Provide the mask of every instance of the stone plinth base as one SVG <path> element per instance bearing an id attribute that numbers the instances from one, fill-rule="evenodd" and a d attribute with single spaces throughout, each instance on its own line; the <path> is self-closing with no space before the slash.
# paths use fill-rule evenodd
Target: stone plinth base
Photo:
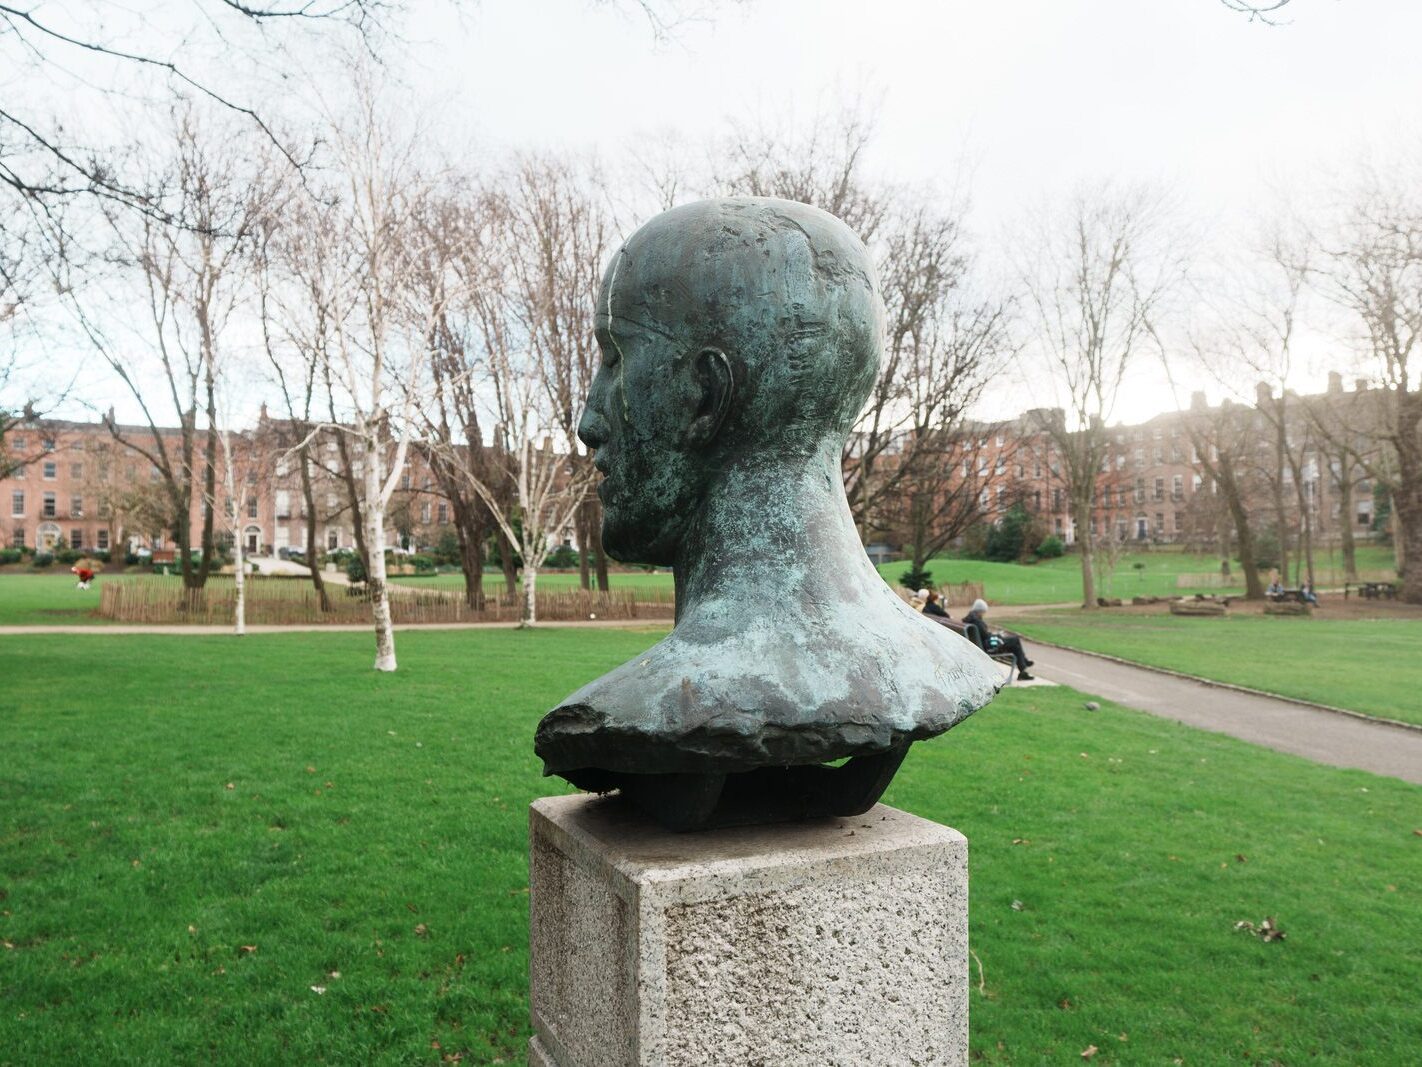
<path id="1" fill-rule="evenodd" d="M 683 834 L 663 830 L 619 800 L 582 795 L 541 799 L 532 805 L 530 834 L 532 1066 L 542 1067 L 673 1067 L 907 1064 L 958 1065 L 968 1061 L 967 841 L 956 831 L 882 805 L 854 818 Z"/>

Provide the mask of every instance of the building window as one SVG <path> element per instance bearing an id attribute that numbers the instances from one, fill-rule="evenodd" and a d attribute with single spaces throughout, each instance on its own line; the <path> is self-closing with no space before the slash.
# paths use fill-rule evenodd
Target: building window
<path id="1" fill-rule="evenodd" d="M 1052 491 L 1052 511 L 1057 512 L 1061 511 L 1062 501 L 1062 493 L 1060 488 L 1054 488 Z"/>
<path id="2" fill-rule="evenodd" d="M 41 448 L 46 453 L 55 451 L 55 440 L 52 438 L 43 438 Z"/>
<path id="3" fill-rule="evenodd" d="M 1156 478 L 1154 482 L 1154 498 L 1158 501 L 1163 500 L 1165 491 L 1165 482 L 1163 478 Z"/>
<path id="4" fill-rule="evenodd" d="M 11 543 L 11 547 L 16 548 L 21 548 L 25 547 L 25 533 L 23 527 L 15 527 L 12 532 Z"/>
<path id="5" fill-rule="evenodd" d="M 254 495 L 247 498 L 246 510 L 248 518 L 258 518 L 258 500 Z"/>
<path id="6" fill-rule="evenodd" d="M 280 520 L 290 519 L 290 495 L 288 491 L 284 490 L 280 490 L 275 495 L 275 501 L 277 517 Z"/>
<path id="7" fill-rule="evenodd" d="M 338 499 L 336 494 L 332 493 L 328 493 L 325 499 L 325 503 L 328 511 L 334 511 L 338 506 Z"/>
<path id="8" fill-rule="evenodd" d="M 23 491 L 12 491 L 12 516 L 21 517 L 25 514 L 25 495 Z"/>
<path id="9" fill-rule="evenodd" d="M 83 476 L 83 463 L 72 463 L 70 466 L 70 475 L 73 480 L 81 480 Z"/>
<path id="10" fill-rule="evenodd" d="M 327 551 L 336 551 L 339 547 L 339 531 L 333 528 L 327 530 Z"/>
<path id="11" fill-rule="evenodd" d="M 402 474 L 401 483 L 401 488 L 404 490 L 410 490 L 412 487 L 412 478 L 410 473 L 407 471 Z"/>
<path id="12" fill-rule="evenodd" d="M 42 515 L 46 518 L 52 518 L 56 516 L 56 495 L 52 492 L 48 492 L 43 495 L 42 508 Z"/>
<path id="13" fill-rule="evenodd" d="M 421 502 L 420 515 L 420 523 L 427 526 L 431 520 L 431 504 L 427 501 Z"/>
<path id="14" fill-rule="evenodd" d="M 109 531 L 105 528 L 100 528 L 97 533 L 97 547 L 100 551 L 109 549 Z"/>
<path id="15" fill-rule="evenodd" d="M 1157 512 L 1155 515 L 1155 530 L 1157 534 L 1163 533 L 1164 529 L 1164 514 Z"/>
<path id="16" fill-rule="evenodd" d="M 70 534 L 70 544 L 71 548 L 77 550 L 83 548 L 83 530 L 80 528 L 72 528 Z"/>
<path id="17" fill-rule="evenodd" d="M 26 446 L 27 440 L 23 435 L 15 435 L 11 437 L 11 444 L 14 451 L 19 452 L 24 450 Z"/>
<path id="18" fill-rule="evenodd" d="M 76 494 L 71 496 L 70 513 L 71 517 L 76 518 L 82 517 L 84 512 L 83 501 L 82 495 Z"/>
<path id="19" fill-rule="evenodd" d="M 437 524 L 442 525 L 447 524 L 448 520 L 448 504 L 444 502 L 440 502 L 437 508 Z"/>
<path id="20" fill-rule="evenodd" d="M 57 463 L 52 461 L 47 461 L 43 463 L 42 474 L 44 480 L 55 480 L 57 477 Z"/>
<path id="21" fill-rule="evenodd" d="M 282 455 L 277 458 L 275 465 L 275 475 L 278 479 L 287 477 L 289 470 L 289 464 L 286 456 Z"/>

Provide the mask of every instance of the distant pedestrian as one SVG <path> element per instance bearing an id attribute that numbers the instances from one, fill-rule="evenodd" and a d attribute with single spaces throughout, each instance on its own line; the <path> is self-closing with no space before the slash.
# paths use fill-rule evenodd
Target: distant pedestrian
<path id="1" fill-rule="evenodd" d="M 1027 656 L 1019 636 L 989 631 L 984 615 L 990 610 L 986 601 L 980 598 L 975 600 L 970 611 L 963 617 L 963 622 L 971 639 L 990 655 L 1005 653 L 1012 655 L 1021 680 L 1032 680 L 1034 676 L 1027 671 L 1034 663 Z"/>
<path id="2" fill-rule="evenodd" d="M 77 589 L 84 590 L 88 590 L 95 576 L 94 571 L 86 566 L 76 565 L 71 568 L 71 573 L 75 574 L 78 580 Z"/>
<path id="3" fill-rule="evenodd" d="M 925 609 L 929 593 L 928 589 L 919 589 L 910 597 L 910 605 L 916 611 L 922 613 Z"/>
<path id="4" fill-rule="evenodd" d="M 1310 605 L 1317 606 L 1319 602 L 1318 598 L 1310 582 L 1305 581 L 1301 586 L 1300 591 L 1301 598 Z"/>

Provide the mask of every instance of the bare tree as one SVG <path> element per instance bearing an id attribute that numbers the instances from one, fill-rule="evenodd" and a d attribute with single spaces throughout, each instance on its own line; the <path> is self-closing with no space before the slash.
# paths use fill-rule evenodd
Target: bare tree
<path id="1" fill-rule="evenodd" d="M 1390 484 L 1402 565 L 1402 599 L 1422 604 L 1422 375 L 1419 371 L 1422 334 L 1422 209 L 1409 170 L 1385 178 L 1366 171 L 1350 192 L 1350 199 L 1325 234 L 1318 278 L 1323 291 L 1350 317 L 1356 331 L 1360 361 L 1381 388 L 1369 391 L 1365 401 L 1352 406 L 1357 425 L 1380 447 L 1354 457 L 1373 479 Z"/>
<path id="2" fill-rule="evenodd" d="M 427 377 L 429 354 L 426 344 L 443 306 L 427 301 L 413 283 L 421 258 L 418 207 L 438 182 L 415 165 L 417 136 L 396 136 L 368 86 L 361 88 L 354 120 L 336 126 L 336 143 L 341 166 L 337 227 L 317 227 L 312 239 L 335 242 L 312 256 L 322 266 L 322 300 L 328 308 L 332 342 L 322 352 L 322 374 L 331 403 L 331 428 L 338 431 L 354 506 L 358 494 L 363 530 L 367 584 L 376 638 L 375 670 L 394 671 L 397 665 L 386 569 L 387 513 L 405 467 L 414 431 L 414 409 Z"/>
<path id="3" fill-rule="evenodd" d="M 95 350 L 112 369 L 143 414 L 145 430 L 136 434 L 108 419 L 113 438 L 152 466 L 167 490 L 172 534 L 186 587 L 199 588 L 205 583 L 214 559 L 214 519 L 211 502 L 216 496 L 218 445 L 215 429 L 218 364 L 235 314 L 248 295 L 248 253 L 265 201 L 265 160 L 228 129 L 206 127 L 193 109 L 182 109 L 173 116 L 172 162 L 154 185 L 178 226 L 162 225 L 149 215 L 109 212 L 122 278 L 105 277 L 72 294 L 78 317 Z M 122 318 L 131 279 L 141 294 L 144 322 L 132 336 L 148 350 L 140 359 L 131 343 L 114 337 L 108 323 Z M 195 504 L 201 512 L 200 559 L 194 563 L 191 518 Z M 101 312 L 97 292 L 100 288 L 112 290 Z M 163 424 L 170 418 L 178 422 L 176 439 Z"/>
<path id="4" fill-rule="evenodd" d="M 1034 328 L 1033 338 L 1060 399 L 1059 414 L 1041 417 L 1039 425 L 1059 457 L 1080 552 L 1084 609 L 1097 607 L 1094 575 L 1092 509 L 1099 475 L 1109 455 L 1111 436 L 1106 428 L 1125 378 L 1147 347 L 1156 344 L 1156 322 L 1184 268 L 1166 233 L 1169 210 L 1165 196 L 1155 188 L 1102 185 L 1077 191 L 1059 211 L 1042 214 L 1021 243 L 1021 277 Z"/>
<path id="5" fill-rule="evenodd" d="M 577 177 L 556 161 L 524 159 L 463 214 L 459 259 L 452 266 L 459 279 L 458 340 L 439 353 L 433 400 L 425 419 L 428 431 L 444 433 L 451 412 L 462 436 L 434 440 L 443 460 L 476 493 L 504 538 L 517 548 L 523 562 L 522 626 L 537 624 L 537 574 L 554 546 L 554 538 L 573 524 L 588 495 L 595 474 L 573 438 L 591 371 L 591 319 L 607 231 Z"/>

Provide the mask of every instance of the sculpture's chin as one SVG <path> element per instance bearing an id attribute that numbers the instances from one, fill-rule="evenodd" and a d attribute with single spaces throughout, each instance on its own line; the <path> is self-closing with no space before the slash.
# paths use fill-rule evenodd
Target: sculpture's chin
<path id="1" fill-rule="evenodd" d="M 650 537 L 648 524 L 620 522 L 610 511 L 605 511 L 601 534 L 604 551 L 613 559 L 621 563 L 660 566 L 670 566 L 674 561 L 675 533 L 665 528 L 651 528 Z"/>

